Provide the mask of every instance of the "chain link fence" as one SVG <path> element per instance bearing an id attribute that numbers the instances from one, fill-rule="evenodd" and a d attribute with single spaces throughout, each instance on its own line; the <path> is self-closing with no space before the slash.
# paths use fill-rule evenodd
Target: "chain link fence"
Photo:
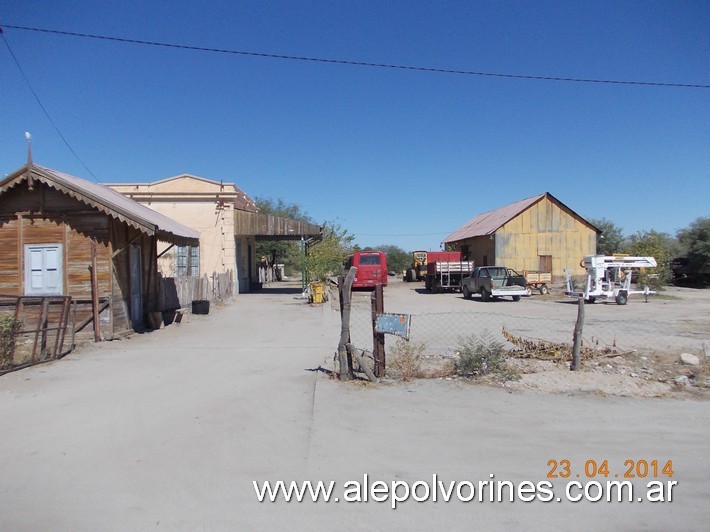
<path id="1" fill-rule="evenodd" d="M 538 318 L 518 316 L 502 313 L 461 312 L 419 313 L 411 315 L 410 341 L 425 345 L 425 355 L 451 356 L 455 353 L 462 337 L 487 335 L 511 349 L 517 347 L 505 337 L 504 330 L 509 331 L 510 335 L 533 342 L 540 341 L 571 346 L 577 315 L 577 307 L 571 304 L 569 316 L 562 318 Z M 638 321 L 631 325 L 611 320 L 601 320 L 587 317 L 584 324 L 583 337 L 583 346 L 603 351 L 612 349 L 619 353 L 635 351 L 642 352 L 678 352 L 684 349 L 694 351 L 703 350 L 703 339 L 688 324 L 653 321 Z M 356 347 L 371 351 L 373 344 L 373 331 L 371 311 L 354 307 L 351 311 L 351 340 Z M 386 353 L 397 342 L 395 337 L 386 335 Z"/>

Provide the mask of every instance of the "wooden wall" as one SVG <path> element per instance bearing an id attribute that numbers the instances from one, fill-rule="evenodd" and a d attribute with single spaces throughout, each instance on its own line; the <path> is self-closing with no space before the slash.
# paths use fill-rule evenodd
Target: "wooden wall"
<path id="1" fill-rule="evenodd" d="M 583 275 L 585 270 L 578 265 L 583 257 L 596 253 L 596 232 L 571 211 L 560 204 L 546 197 L 502 226 L 493 236 L 483 236 L 469 239 L 458 244 L 470 245 L 471 254 L 477 266 L 483 265 L 483 256 L 487 254 L 489 265 L 503 265 L 519 271 L 539 269 L 541 255 L 551 256 L 553 280 L 559 282 L 564 279 L 564 270 L 570 268 L 572 275 Z"/>
<path id="2" fill-rule="evenodd" d="M 153 310 L 157 302 L 156 238 L 141 233 L 136 229 L 48 186 L 35 182 L 34 190 L 28 190 L 26 185 L 22 184 L 5 192 L 0 203 L 0 294 L 24 295 L 24 245 L 29 244 L 62 244 L 64 295 L 70 296 L 77 302 L 75 323 L 80 324 L 92 315 L 92 291 L 91 286 L 92 242 L 96 243 L 97 277 L 99 300 L 111 302 L 100 314 L 101 331 L 104 338 L 110 338 L 114 335 L 132 328 L 130 321 L 129 243 L 140 246 L 142 253 L 142 283 L 143 305 L 145 310 Z M 82 334 L 93 335 L 93 325 L 88 325 Z"/>
<path id="3" fill-rule="evenodd" d="M 582 275 L 584 271 L 579 264 L 583 256 L 596 253 L 596 232 L 570 210 L 546 197 L 501 227 L 495 234 L 496 256 L 497 262 L 517 270 L 538 270 L 540 263 L 539 257 L 545 255 L 552 257 L 552 270 L 553 278 L 558 281 L 564 278 L 564 269 L 571 269 L 573 275 Z"/>

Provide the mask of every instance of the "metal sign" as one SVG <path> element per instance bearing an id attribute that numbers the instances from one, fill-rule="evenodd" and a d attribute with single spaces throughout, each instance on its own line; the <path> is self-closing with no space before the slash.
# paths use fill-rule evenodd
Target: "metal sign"
<path id="1" fill-rule="evenodd" d="M 375 328 L 375 332 L 397 335 L 402 337 L 408 340 L 410 335 L 411 315 L 407 314 L 403 314 L 381 313 L 376 316 Z"/>

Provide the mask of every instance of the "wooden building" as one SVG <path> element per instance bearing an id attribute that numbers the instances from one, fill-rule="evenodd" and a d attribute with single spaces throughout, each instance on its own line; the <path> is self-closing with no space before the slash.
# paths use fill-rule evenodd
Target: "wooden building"
<path id="1" fill-rule="evenodd" d="M 476 216 L 443 240 L 450 248 L 460 250 L 465 259 L 475 261 L 476 266 L 501 265 L 520 271 L 529 270 L 552 272 L 553 280 L 557 282 L 564 278 L 564 269 L 570 269 L 573 275 L 583 275 L 585 270 L 579 264 L 584 255 L 596 254 L 596 243 L 600 230 L 587 221 L 547 192 Z"/>
<path id="2" fill-rule="evenodd" d="M 70 296 L 74 304 L 74 324 L 80 329 L 93 321 L 94 312 L 98 312 L 101 338 L 110 338 L 127 330 L 144 328 L 146 313 L 159 311 L 157 258 L 158 240 L 177 245 L 198 245 L 199 233 L 128 198 L 105 186 L 34 164 L 29 163 L 0 181 L 0 294 L 15 296 Z M 90 334 L 94 327 L 87 327 L 85 331 Z"/>

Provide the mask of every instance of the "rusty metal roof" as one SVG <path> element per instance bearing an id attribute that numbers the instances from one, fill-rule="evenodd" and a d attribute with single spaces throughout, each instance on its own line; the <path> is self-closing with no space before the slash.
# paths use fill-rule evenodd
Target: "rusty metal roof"
<path id="1" fill-rule="evenodd" d="M 31 163 L 30 166 L 32 179 L 43 183 L 133 227 L 149 235 L 157 235 L 159 240 L 180 245 L 197 245 L 199 241 L 199 232 L 132 200 L 104 185 L 91 182 L 81 178 Z M 28 165 L 25 165 L 2 181 L 0 185 L 0 194 L 9 189 L 28 179 Z"/>
<path id="2" fill-rule="evenodd" d="M 535 196 L 521 200 L 503 207 L 477 215 L 461 227 L 452 233 L 443 240 L 444 243 L 455 242 L 475 237 L 492 235 L 501 227 L 515 217 L 536 203 L 547 197 L 559 205 L 573 212 L 561 202 L 552 196 L 549 191 Z M 579 217 L 581 219 L 595 231 L 600 232 L 596 227 Z"/>

